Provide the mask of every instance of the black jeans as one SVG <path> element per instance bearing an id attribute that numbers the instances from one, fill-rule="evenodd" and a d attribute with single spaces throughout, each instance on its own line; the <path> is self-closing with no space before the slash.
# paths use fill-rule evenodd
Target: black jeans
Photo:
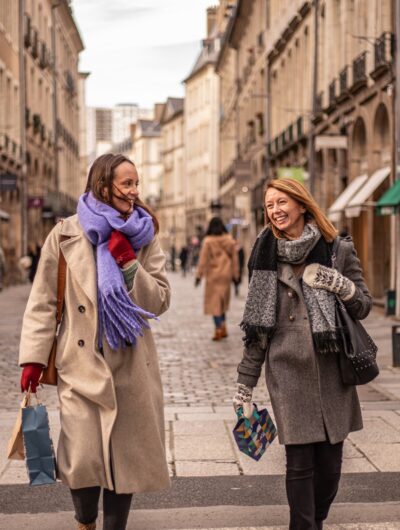
<path id="1" fill-rule="evenodd" d="M 286 488 L 290 512 L 290 523 L 289 530 L 321 530 L 323 522 L 327 516 L 331 505 L 337 493 L 341 474 L 343 442 L 338 443 L 333 445 L 327 441 L 323 442 L 300 445 L 286 445 Z"/>
<path id="2" fill-rule="evenodd" d="M 103 530 L 125 530 L 128 519 L 132 498 L 132 494 L 117 494 L 113 491 L 104 488 L 103 493 Z M 76 515 L 76 519 L 83 524 L 90 524 L 97 520 L 98 512 L 98 506 L 101 489 L 99 486 L 79 489 L 71 489 L 71 493 Z"/>

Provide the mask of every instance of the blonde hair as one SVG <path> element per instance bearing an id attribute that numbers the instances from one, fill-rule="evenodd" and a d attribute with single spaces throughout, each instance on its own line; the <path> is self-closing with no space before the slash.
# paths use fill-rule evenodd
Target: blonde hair
<path id="1" fill-rule="evenodd" d="M 325 240 L 329 242 L 333 241 L 337 235 L 337 230 L 325 215 L 309 191 L 300 182 L 293 179 L 285 178 L 280 179 L 275 179 L 267 183 L 264 194 L 264 202 L 265 204 L 265 196 L 268 189 L 272 188 L 285 193 L 290 197 L 302 205 L 306 209 L 305 218 L 306 222 L 312 221 L 316 224 Z M 282 239 L 285 235 L 272 224 L 268 216 L 266 208 L 264 204 L 264 208 L 265 224 L 270 227 L 273 233 L 277 239 Z"/>

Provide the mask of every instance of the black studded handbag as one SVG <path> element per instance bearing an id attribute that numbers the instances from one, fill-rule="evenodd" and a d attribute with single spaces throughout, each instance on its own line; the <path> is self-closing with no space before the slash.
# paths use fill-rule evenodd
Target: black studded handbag
<path id="1" fill-rule="evenodd" d="M 378 348 L 359 320 L 354 319 L 347 311 L 345 306 L 341 300 L 336 297 L 336 321 L 337 331 L 341 345 L 339 356 L 339 367 L 343 383 L 347 385 L 361 385 L 371 382 L 379 373 L 379 369 L 376 360 L 376 356 Z M 335 264 L 339 242 L 339 238 L 336 238 L 332 248 L 332 263 L 335 268 Z"/>

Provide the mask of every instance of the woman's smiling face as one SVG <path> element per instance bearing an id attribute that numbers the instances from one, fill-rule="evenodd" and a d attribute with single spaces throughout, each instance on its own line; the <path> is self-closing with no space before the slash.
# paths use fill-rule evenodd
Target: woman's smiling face
<path id="1" fill-rule="evenodd" d="M 269 220 L 279 231 L 283 233 L 291 239 L 296 239 L 300 237 L 303 232 L 305 224 L 305 220 L 304 215 L 306 211 L 305 207 L 287 194 L 277 189 L 271 187 L 267 189 L 265 197 L 265 204 L 267 215 Z"/>

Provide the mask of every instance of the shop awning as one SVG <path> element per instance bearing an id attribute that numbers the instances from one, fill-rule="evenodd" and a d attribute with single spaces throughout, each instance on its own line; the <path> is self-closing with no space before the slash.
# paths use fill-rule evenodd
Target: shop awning
<path id="1" fill-rule="evenodd" d="M 399 211 L 400 199 L 400 179 L 395 181 L 391 188 L 389 188 L 377 202 L 376 209 L 376 215 L 387 215 L 394 214 Z"/>
<path id="2" fill-rule="evenodd" d="M 391 171 L 390 167 L 385 167 L 378 170 L 374 173 L 372 175 L 363 186 L 350 201 L 345 209 L 345 214 L 347 218 L 357 217 L 361 214 L 362 206 L 375 205 L 374 203 L 366 203 L 370 197 L 389 175 Z"/>
<path id="3" fill-rule="evenodd" d="M 5 211 L 0 209 L 0 220 L 9 221 L 10 219 L 10 215 L 6 212 Z"/>
<path id="4" fill-rule="evenodd" d="M 342 192 L 333 203 L 328 210 L 328 218 L 333 222 L 339 222 L 341 218 L 341 214 L 349 202 L 352 198 L 359 190 L 368 179 L 368 175 L 361 175 L 353 179 L 349 184 Z"/>

